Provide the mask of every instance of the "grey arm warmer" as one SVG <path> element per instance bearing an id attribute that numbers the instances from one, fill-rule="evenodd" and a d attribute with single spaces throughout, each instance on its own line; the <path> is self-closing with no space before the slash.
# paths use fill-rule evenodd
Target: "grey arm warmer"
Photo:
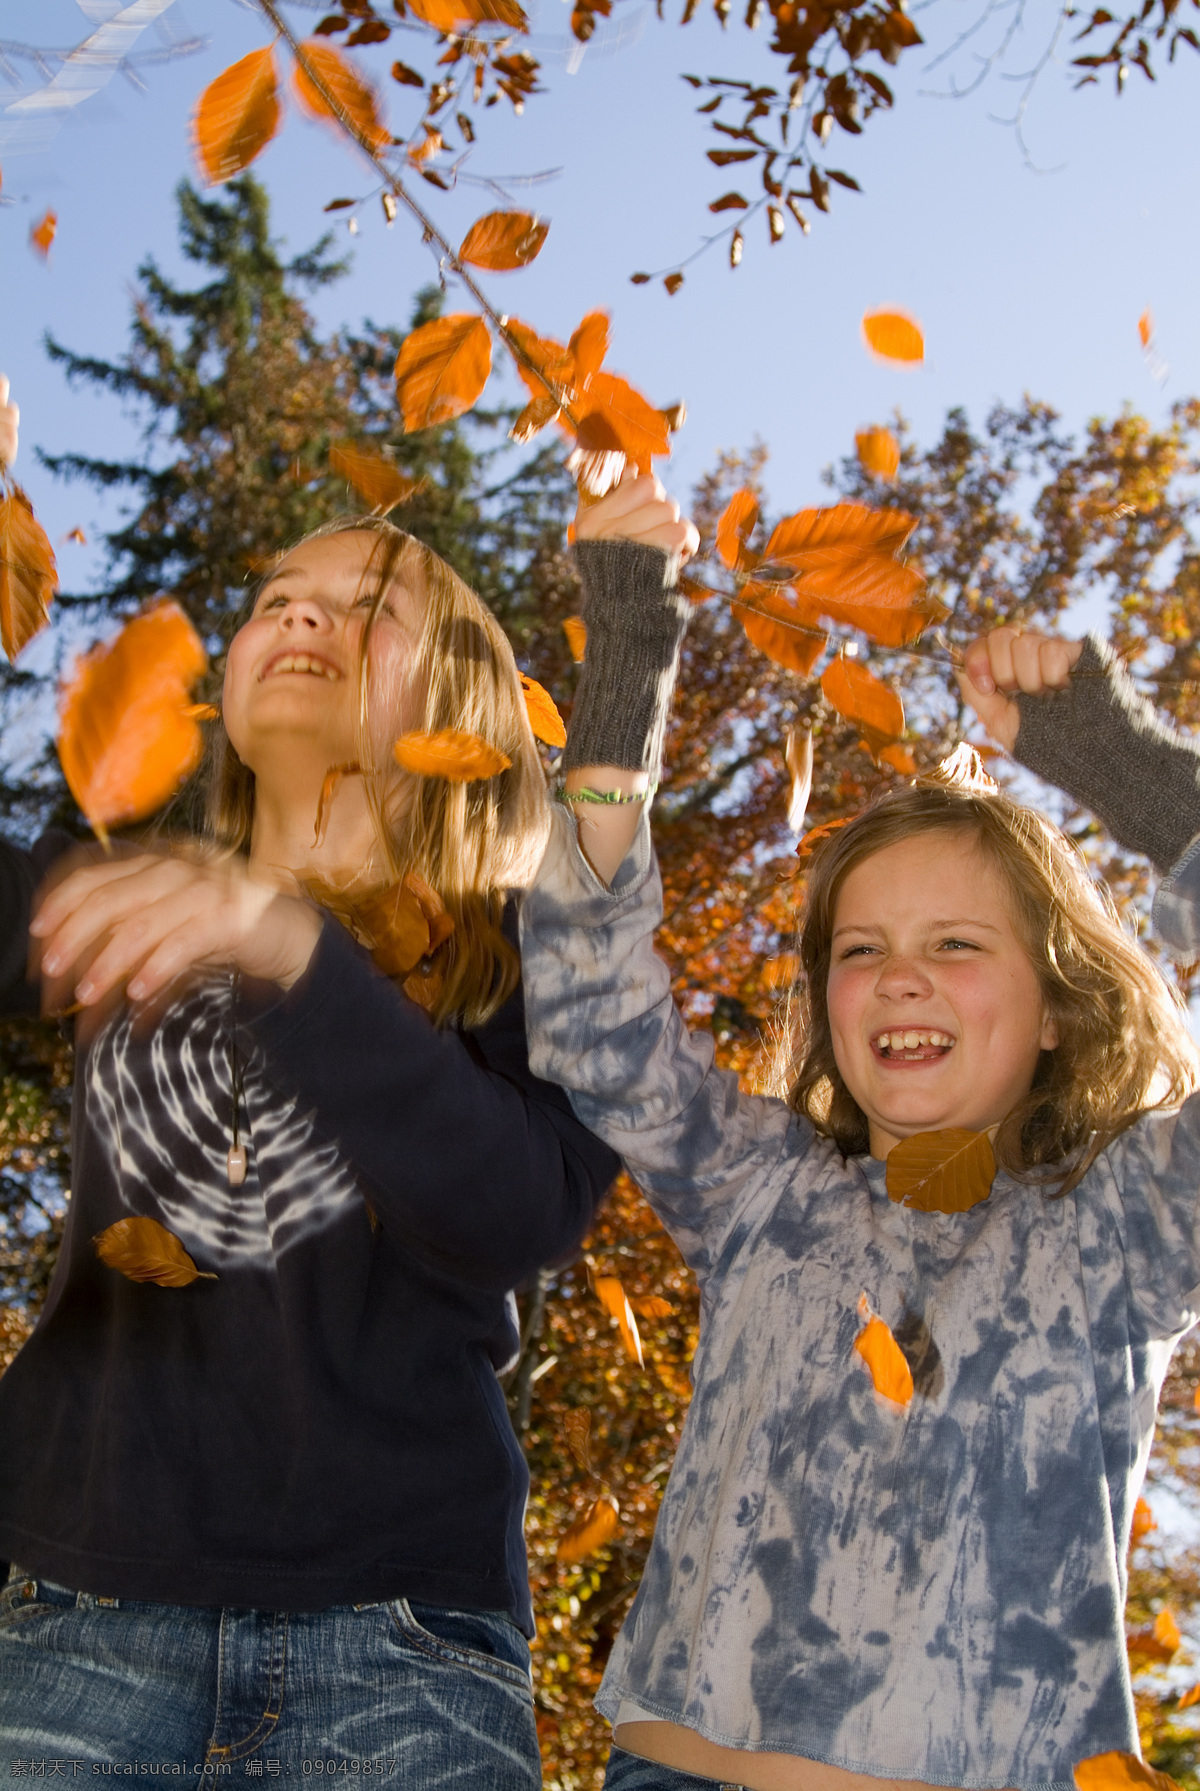
<path id="1" fill-rule="evenodd" d="M 591 765 L 648 771 L 654 780 L 659 772 L 664 735 L 688 605 L 673 585 L 676 558 L 663 550 L 620 540 L 579 541 L 574 549 L 582 581 L 587 640 L 563 763 L 564 771 Z"/>
<path id="2" fill-rule="evenodd" d="M 1200 829 L 1200 744 L 1164 725 L 1136 689 L 1114 652 L 1096 637 L 1088 635 L 1067 689 L 1044 696 L 1018 695 L 1019 729 L 1012 755 L 1035 774 L 1058 786 L 1092 810 L 1123 847 L 1148 857 L 1163 873 L 1173 866 Z"/>

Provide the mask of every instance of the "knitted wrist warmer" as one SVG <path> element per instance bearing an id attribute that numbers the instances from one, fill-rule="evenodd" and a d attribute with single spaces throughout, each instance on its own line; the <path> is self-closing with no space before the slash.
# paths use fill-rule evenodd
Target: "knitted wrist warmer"
<path id="1" fill-rule="evenodd" d="M 1040 777 L 1056 785 L 1092 810 L 1124 848 L 1149 857 L 1161 872 L 1175 864 L 1200 828 L 1200 747 L 1163 724 L 1137 690 L 1115 654 L 1106 644 L 1089 634 L 1066 689 L 1043 696 L 1018 695 L 1019 729 L 1012 756 Z"/>
<path id="2" fill-rule="evenodd" d="M 674 587 L 675 558 L 663 550 L 620 540 L 579 541 L 574 548 L 583 586 L 587 640 L 563 763 L 564 771 L 589 765 L 649 771 L 652 780 L 657 777 L 681 641 L 686 624 L 687 602 Z"/>

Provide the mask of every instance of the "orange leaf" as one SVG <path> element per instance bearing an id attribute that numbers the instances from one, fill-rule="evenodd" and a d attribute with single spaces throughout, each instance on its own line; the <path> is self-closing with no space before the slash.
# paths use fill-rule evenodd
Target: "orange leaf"
<path id="1" fill-rule="evenodd" d="M 310 38 L 299 46 L 312 74 L 297 62 L 293 71 L 294 89 L 302 108 L 312 117 L 345 126 L 372 151 L 377 152 L 391 144 L 391 135 L 382 120 L 375 92 L 348 57 L 329 43 Z M 316 81 L 320 81 L 331 99 L 319 90 Z"/>
<path id="2" fill-rule="evenodd" d="M 314 832 L 313 846 L 318 849 L 324 844 L 332 802 L 338 787 L 346 775 L 361 775 L 361 766 L 356 762 L 349 762 L 330 767 L 325 776 L 319 796 Z"/>
<path id="3" fill-rule="evenodd" d="M 221 73 L 202 93 L 193 116 L 193 144 L 205 179 L 212 184 L 221 183 L 241 172 L 254 160 L 277 133 L 281 117 L 273 46 L 266 46 L 247 55 Z"/>
<path id="4" fill-rule="evenodd" d="M 0 643 L 10 661 L 14 661 L 27 642 L 45 625 L 49 606 L 57 585 L 56 561 L 49 539 L 37 521 L 26 493 L 14 484 L 0 501 Z"/>
<path id="5" fill-rule="evenodd" d="M 911 1403 L 914 1387 L 911 1369 L 887 1324 L 872 1313 L 864 1293 L 859 1303 L 859 1313 L 866 1321 L 853 1346 L 868 1368 L 877 1394 L 898 1405 L 906 1406 Z"/>
<path id="6" fill-rule="evenodd" d="M 870 508 L 863 505 L 844 503 L 830 507 L 803 510 L 783 519 L 772 532 L 763 557 L 768 562 L 778 561 L 797 571 L 810 572 L 827 566 L 843 566 L 846 556 L 892 556 L 901 549 L 916 526 L 916 518 L 903 510 Z"/>
<path id="7" fill-rule="evenodd" d="M 549 225 L 523 211 L 495 211 L 480 218 L 471 226 L 459 249 L 459 260 L 493 271 L 509 271 L 525 266 L 539 254 L 548 233 Z"/>
<path id="8" fill-rule="evenodd" d="M 447 729 L 433 734 L 417 731 L 405 733 L 395 743 L 394 754 L 401 767 L 415 775 L 441 777 L 453 782 L 469 782 L 490 779 L 511 766 L 511 759 L 473 733 L 451 729 Z"/>
<path id="9" fill-rule="evenodd" d="M 586 624 L 582 617 L 574 616 L 566 618 L 562 625 L 573 661 L 581 663 L 585 655 L 587 634 Z"/>
<path id="10" fill-rule="evenodd" d="M 76 526 L 69 531 L 65 537 L 66 541 L 74 544 L 87 545 L 87 537 L 82 527 Z"/>
<path id="11" fill-rule="evenodd" d="M 611 1495 L 606 1493 L 599 1496 L 586 1514 L 571 1525 L 560 1540 L 556 1553 L 557 1560 L 566 1565 L 577 1563 L 612 1539 L 617 1530 L 619 1521 L 619 1507 Z"/>
<path id="12" fill-rule="evenodd" d="M 561 415 L 561 407 L 557 401 L 546 393 L 540 397 L 531 399 L 519 415 L 509 431 L 510 438 L 519 445 L 524 445 L 549 424 L 554 423 Z"/>
<path id="13" fill-rule="evenodd" d="M 1144 1497 L 1139 1496 L 1136 1502 L 1131 1527 L 1131 1546 L 1137 1546 L 1148 1533 L 1157 1527 L 1151 1508 Z"/>
<path id="14" fill-rule="evenodd" d="M 549 693 L 536 681 L 524 674 L 520 674 L 520 680 L 531 727 L 535 737 L 555 748 L 562 748 L 566 742 L 566 730 L 560 714 Z"/>
<path id="15" fill-rule="evenodd" d="M 636 1297 L 630 1302 L 638 1315 L 650 1321 L 667 1319 L 673 1315 L 674 1309 L 670 1302 L 660 1296 L 652 1295 Z"/>
<path id="16" fill-rule="evenodd" d="M 1200 1701 L 1200 1681 L 1186 1691 L 1180 1698 L 1176 1707 L 1177 1711 L 1181 1711 L 1191 1707 Z"/>
<path id="17" fill-rule="evenodd" d="M 917 772 L 916 762 L 911 750 L 897 743 L 882 748 L 877 757 L 905 776 L 915 776 Z"/>
<path id="18" fill-rule="evenodd" d="M 904 713 L 900 698 L 867 669 L 851 659 L 839 657 L 828 666 L 821 679 L 822 692 L 835 709 L 858 728 L 873 750 L 900 738 L 904 731 Z"/>
<path id="19" fill-rule="evenodd" d="M 152 1217 L 132 1216 L 115 1222 L 92 1239 L 97 1256 L 107 1265 L 135 1282 L 151 1282 L 164 1287 L 183 1288 L 198 1279 L 217 1279 L 215 1274 L 198 1271 L 194 1262 L 178 1238 Z"/>
<path id="20" fill-rule="evenodd" d="M 522 33 L 528 30 L 528 19 L 516 0 L 408 0 L 409 10 L 424 23 L 445 34 L 458 31 L 461 27 L 479 23 L 498 23 Z"/>
<path id="21" fill-rule="evenodd" d="M 1074 1767 L 1074 1780 L 1080 1791 L 1139 1791 L 1180 1791 L 1179 1785 L 1172 1777 L 1153 1768 L 1131 1753 L 1115 1751 L 1084 1759 Z"/>
<path id="22" fill-rule="evenodd" d="M 906 646 L 915 641 L 930 623 L 932 607 L 922 601 L 905 607 L 878 606 L 853 602 L 843 603 L 830 596 L 815 596 L 813 607 L 832 622 L 857 629 L 874 641 L 887 646 Z M 807 592 L 809 580 L 801 580 L 801 589 Z M 896 567 L 896 572 L 906 572 L 908 568 Z"/>
<path id="23" fill-rule="evenodd" d="M 188 618 L 174 602 L 157 603 L 130 621 L 113 640 L 97 645 L 80 661 L 60 701 L 59 757 L 71 792 L 90 825 L 102 837 L 107 828 L 146 817 L 166 803 L 199 763 L 204 743 L 195 717 L 189 714 L 189 690 L 206 669 L 205 651 Z"/>
<path id="24" fill-rule="evenodd" d="M 587 381 L 586 394 L 577 411 L 580 426 L 578 439 L 581 447 L 608 446 L 588 436 L 586 425 L 590 423 L 594 432 L 599 421 L 615 436 L 616 446 L 644 473 L 651 471 L 651 456 L 669 455 L 669 425 L 666 413 L 653 407 L 623 379 L 614 375 L 596 372 Z"/>
<path id="25" fill-rule="evenodd" d="M 357 901 L 354 906 L 354 920 L 363 932 L 374 962 L 385 975 L 394 978 L 408 975 L 434 948 L 428 917 L 417 889 L 411 885 L 411 873 L 400 882 Z"/>
<path id="26" fill-rule="evenodd" d="M 1155 1638 L 1163 1647 L 1169 1649 L 1172 1654 L 1181 1646 L 1183 1638 L 1173 1613 L 1169 1607 L 1164 1607 L 1157 1615 L 1152 1626 L 1152 1631 Z"/>
<path id="27" fill-rule="evenodd" d="M 887 1155 L 885 1177 L 889 1197 L 895 1202 L 922 1212 L 964 1212 L 988 1197 L 995 1175 L 995 1161 L 988 1133 L 952 1128 L 912 1135 L 898 1142 Z"/>
<path id="28" fill-rule="evenodd" d="M 643 1354 L 635 1317 L 619 1278 L 614 1276 L 598 1276 L 595 1280 L 595 1292 L 602 1305 L 618 1325 L 627 1353 L 643 1366 Z"/>
<path id="29" fill-rule="evenodd" d="M 563 1426 L 571 1451 L 579 1465 L 589 1474 L 594 1473 L 590 1455 L 590 1434 L 592 1422 L 592 1412 L 585 1408 L 574 1408 L 564 1413 Z"/>
<path id="30" fill-rule="evenodd" d="M 509 316 L 504 328 L 536 368 L 561 389 L 573 391 L 574 361 L 570 350 L 553 339 L 541 337 L 527 325 Z M 516 360 L 517 370 L 535 402 L 549 396 L 545 385 L 521 361 Z"/>
<path id="31" fill-rule="evenodd" d="M 592 379 L 600 370 L 609 346 L 609 318 L 606 312 L 599 310 L 587 314 L 570 338 L 569 347 L 573 368 L 573 382 L 580 391 L 587 390 Z"/>
<path id="32" fill-rule="evenodd" d="M 827 643 L 828 635 L 808 621 L 806 612 L 796 606 L 794 622 L 786 619 L 786 606 L 781 602 L 779 594 L 753 584 L 743 587 L 742 598 L 765 605 L 766 599 L 773 599 L 770 616 L 744 602 L 732 604 L 731 612 L 742 625 L 748 640 L 775 663 L 803 678 L 808 676 Z"/>
<path id="33" fill-rule="evenodd" d="M 452 314 L 421 326 L 404 339 L 395 367 L 397 394 L 407 432 L 449 421 L 472 407 L 484 389 L 491 367 L 491 339 L 483 319 L 471 314 Z"/>
<path id="34" fill-rule="evenodd" d="M 758 520 L 759 508 L 757 497 L 751 489 L 743 488 L 734 493 L 718 521 L 715 538 L 715 550 L 722 561 L 728 568 L 745 570 L 747 558 L 746 543 Z"/>
<path id="35" fill-rule="evenodd" d="M 866 314 L 862 321 L 863 334 L 871 350 L 881 358 L 906 363 L 918 363 L 924 360 L 924 339 L 920 327 L 914 319 L 901 312 L 882 311 Z"/>
<path id="36" fill-rule="evenodd" d="M 803 723 L 787 728 L 785 736 L 784 757 L 790 780 L 788 807 L 788 824 L 794 834 L 802 834 L 812 784 L 814 752 L 811 728 Z"/>
<path id="37" fill-rule="evenodd" d="M 863 468 L 869 475 L 889 482 L 894 479 L 899 466 L 900 454 L 899 444 L 894 434 L 886 428 L 875 427 L 856 433 L 855 440 L 858 457 Z"/>
<path id="38" fill-rule="evenodd" d="M 425 482 L 404 475 L 392 462 L 381 455 L 365 453 L 344 442 L 330 447 L 330 463 L 364 497 L 374 510 L 384 513 L 409 499 Z"/>
<path id="39" fill-rule="evenodd" d="M 799 973 L 799 959 L 795 953 L 784 953 L 766 960 L 763 965 L 762 976 L 765 986 L 769 989 L 776 990 L 791 987 Z"/>
<path id="40" fill-rule="evenodd" d="M 30 231 L 31 246 L 44 258 L 48 257 L 49 251 L 55 238 L 57 227 L 57 215 L 53 210 L 47 210 L 39 222 Z"/>
<path id="41" fill-rule="evenodd" d="M 1138 321 L 1138 330 L 1140 342 L 1143 349 L 1148 349 L 1153 339 L 1154 331 L 1154 325 L 1152 313 L 1148 309 L 1143 312 Z"/>

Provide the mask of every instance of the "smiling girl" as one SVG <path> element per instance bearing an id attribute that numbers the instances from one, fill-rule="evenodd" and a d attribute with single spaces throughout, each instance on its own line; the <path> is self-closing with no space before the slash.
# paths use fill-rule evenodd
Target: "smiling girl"
<path id="1" fill-rule="evenodd" d="M 420 1791 L 456 1784 L 526 1791 L 541 1784 L 526 1640 L 533 1632 L 522 1532 L 528 1477 L 498 1379 L 519 1346 L 511 1288 L 576 1248 L 616 1163 L 527 1064 L 516 948 L 505 896 L 531 876 L 545 834 L 545 787 L 511 652 L 489 612 L 435 555 L 391 525 L 354 520 L 319 534 L 281 557 L 231 642 L 208 782 L 209 836 L 185 854 L 125 856 L 68 870 L 32 911 L 34 886 L 70 841 L 47 835 L 31 853 L 0 846 L 0 992 L 6 1012 L 36 1011 L 39 989 L 24 975 L 28 937 L 39 947 L 48 1005 L 83 1004 L 73 1109 L 73 1193 L 59 1264 L 38 1325 L 0 1385 L 0 1551 L 12 1564 L 0 1612 L 0 1757 L 81 1762 L 131 1772 L 242 1770 L 376 1774 Z M 478 733 L 511 763 L 495 777 L 459 784 L 402 773 L 391 750 L 399 732 L 452 727 Z M 394 952 L 397 928 L 357 922 L 401 913 L 423 942 L 385 977 L 350 931 L 303 893 L 314 889 Z M 149 1281 L 145 1221 L 169 1232 L 198 1274 Z M 15 450 L 15 412 L 0 405 L 0 457 Z"/>
<path id="2" fill-rule="evenodd" d="M 1139 1746 L 1123 1632 L 1126 1547 L 1153 1431 L 1156 1396 L 1173 1346 L 1200 1313 L 1200 1111 L 1193 1050 L 1171 998 L 1062 834 L 982 781 L 923 781 L 890 790 L 815 848 L 807 867 L 795 1023 L 784 1052 L 783 1099 L 751 1097 L 714 1064 L 711 1036 L 686 1032 L 652 941 L 662 897 L 644 818 L 683 617 L 666 555 L 602 541 L 609 515 L 602 504 L 578 518 L 589 642 L 568 745 L 564 805 L 521 919 L 532 1063 L 567 1086 L 577 1113 L 621 1154 L 698 1277 L 702 1306 L 693 1398 L 638 1595 L 611 1657 L 597 1702 L 616 1730 L 606 1784 L 627 1791 L 696 1791 L 715 1782 L 767 1791 L 863 1791 L 873 1783 L 1068 1791 L 1080 1759 Z M 1196 954 L 1200 754 L 1155 724 L 1109 655 L 1072 645 L 1008 630 L 973 648 L 963 688 L 999 739 L 1097 808 L 1114 832 L 1165 869 L 1170 936 Z M 909 1199 L 888 1181 L 889 1156 L 910 1138 L 989 1133 L 998 1169 L 993 1182 Z M 882 1321 L 906 1360 L 912 1391 L 876 1392 L 866 1330 Z"/>

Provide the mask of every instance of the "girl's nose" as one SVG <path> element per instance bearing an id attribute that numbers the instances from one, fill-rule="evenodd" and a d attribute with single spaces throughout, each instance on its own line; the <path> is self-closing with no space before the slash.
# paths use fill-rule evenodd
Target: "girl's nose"
<path id="1" fill-rule="evenodd" d="M 898 953 L 890 954 L 881 965 L 877 981 L 878 993 L 888 999 L 902 1000 L 908 997 L 923 997 L 929 994 L 932 986 L 927 973 L 919 961 Z"/>
<path id="2" fill-rule="evenodd" d="M 322 605 L 314 599 L 303 597 L 296 597 L 289 600 L 280 617 L 283 628 L 296 632 L 327 633 L 333 628 L 332 619 Z"/>

